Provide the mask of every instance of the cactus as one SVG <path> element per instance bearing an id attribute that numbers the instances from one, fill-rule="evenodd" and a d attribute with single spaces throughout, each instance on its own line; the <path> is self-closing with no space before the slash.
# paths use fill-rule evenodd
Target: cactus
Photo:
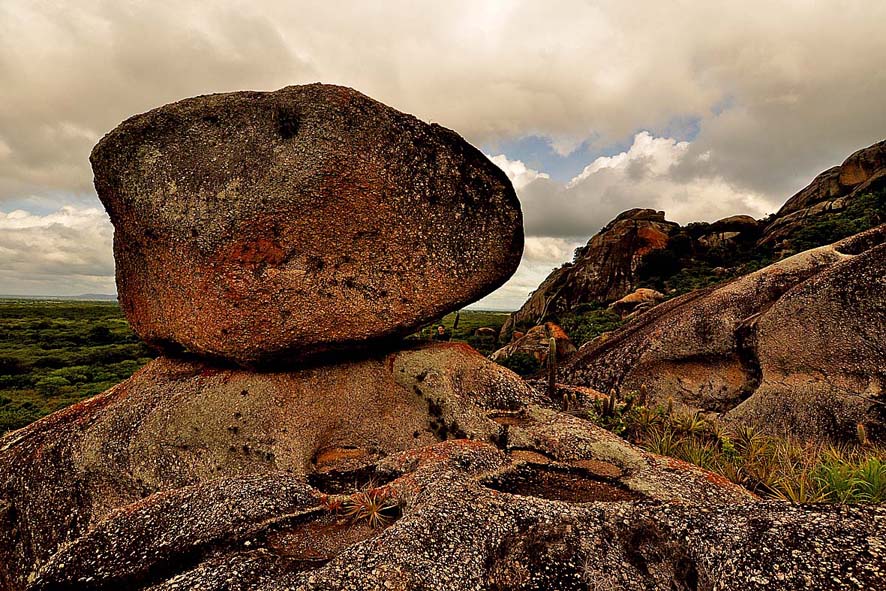
<path id="1" fill-rule="evenodd" d="M 646 406 L 648 399 L 648 393 L 647 388 L 644 382 L 640 387 L 639 391 L 639 395 L 638 406 Z"/>
<path id="2" fill-rule="evenodd" d="M 604 404 L 603 417 L 610 417 L 614 416 L 616 407 L 617 398 L 617 394 L 615 388 L 610 390 L 609 397 Z"/>
<path id="3" fill-rule="evenodd" d="M 626 414 L 630 411 L 634 404 L 637 396 L 636 393 L 632 393 L 626 396 L 624 408 L 621 411 L 622 414 Z"/>
<path id="4" fill-rule="evenodd" d="M 547 386 L 548 390 L 548 396 L 553 399 L 556 394 L 557 355 L 556 344 L 556 339 L 553 337 L 549 337 L 549 349 L 547 357 L 548 375 L 548 382 Z M 568 410 L 568 398 L 564 398 L 565 409 Z"/>
<path id="5" fill-rule="evenodd" d="M 863 423 L 859 422 L 857 425 L 857 436 L 859 444 L 863 446 L 868 444 L 868 439 L 865 426 Z"/>

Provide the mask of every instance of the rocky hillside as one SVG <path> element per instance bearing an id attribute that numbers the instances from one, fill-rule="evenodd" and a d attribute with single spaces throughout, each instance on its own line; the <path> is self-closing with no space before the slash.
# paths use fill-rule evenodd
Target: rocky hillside
<path id="1" fill-rule="evenodd" d="M 520 309 L 511 316 L 502 328 L 502 335 L 509 335 L 517 328 L 527 328 L 541 319 L 573 308 L 580 303 L 610 301 L 618 299 L 630 292 L 636 282 L 637 270 L 644 256 L 667 246 L 669 237 L 679 225 L 665 220 L 663 212 L 647 209 L 632 209 L 621 214 L 590 240 L 586 246 L 576 253 L 575 261 L 553 271 Z"/>
<path id="2" fill-rule="evenodd" d="M 818 175 L 810 184 L 788 200 L 766 225 L 760 240 L 760 245 L 769 245 L 796 251 L 799 245 L 790 245 L 790 240 L 804 229 L 821 223 L 831 214 L 845 211 L 866 194 L 881 193 L 886 186 L 886 139 L 852 154 L 841 165 L 832 167 Z"/>
<path id="3" fill-rule="evenodd" d="M 584 304 L 604 306 L 640 288 L 653 288 L 671 297 L 746 274 L 791 254 L 837 241 L 886 221 L 886 145 L 885 141 L 856 152 L 842 164 L 822 173 L 808 186 L 789 199 L 777 213 L 765 220 L 757 220 L 745 215 L 732 216 L 713 223 L 691 223 L 684 227 L 666 220 L 664 212 L 635 209 L 624 212 L 606 226 L 576 253 L 574 261 L 554 270 L 519 310 L 512 315 L 502 329 L 502 338 L 507 342 L 513 330 L 525 330 L 542 320 L 557 320 Z"/>
<path id="4" fill-rule="evenodd" d="M 717 287 L 698 290 L 658 305 L 609 335 L 586 344 L 563 368 L 560 376 L 566 383 L 629 392 L 644 388 L 654 402 L 676 404 L 694 410 L 713 413 L 726 422 L 749 424 L 763 430 L 819 440 L 844 441 L 856 439 L 859 423 L 873 439 L 886 438 L 886 259 L 886 224 L 831 245 L 805 251 Z"/>

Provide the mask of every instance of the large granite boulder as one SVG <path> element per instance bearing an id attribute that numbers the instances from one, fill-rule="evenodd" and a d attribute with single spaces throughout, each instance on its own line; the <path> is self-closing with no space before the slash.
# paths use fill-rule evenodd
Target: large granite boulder
<path id="1" fill-rule="evenodd" d="M 562 367 L 561 381 L 606 392 L 613 388 L 637 391 L 643 384 L 652 398 L 664 403 L 671 397 L 677 404 L 720 414 L 724 419 L 750 423 L 764 429 L 820 439 L 844 440 L 855 437 L 857 423 L 865 423 L 873 437 L 886 437 L 886 364 L 886 224 L 832 245 L 809 250 L 717 287 L 699 290 L 657 305 L 609 336 L 587 344 Z"/>
<path id="2" fill-rule="evenodd" d="M 730 248 L 742 241 L 756 240 L 761 231 L 761 223 L 747 215 L 735 215 L 718 220 L 710 225 L 705 233 L 698 237 L 698 243 L 705 248 Z"/>
<path id="3" fill-rule="evenodd" d="M 379 340 L 407 335 L 420 325 L 478 299 L 501 285 L 517 269 L 523 246 L 521 211 L 514 190 L 503 172 L 456 133 L 395 110 L 349 88 L 316 84 L 288 87 L 275 92 L 241 92 L 189 98 L 128 119 L 100 141 L 91 155 L 96 189 L 115 227 L 114 243 L 119 299 L 134 330 L 150 345 L 170 353 L 180 349 L 250 365 L 276 359 L 371 346 Z"/>
<path id="4" fill-rule="evenodd" d="M 508 335 L 522 325 L 536 323 L 550 314 L 567 311 L 582 303 L 614 301 L 630 293 L 636 288 L 638 268 L 644 256 L 652 252 L 667 247 L 670 234 L 680 227 L 675 223 L 665 220 L 664 212 L 648 209 L 631 209 L 620 214 L 598 233 L 576 254 L 575 261 L 554 270 L 530 296 L 520 309 L 511 315 L 502 327 L 501 335 L 505 341 Z"/>
<path id="5" fill-rule="evenodd" d="M 661 293 L 655 290 L 647 288 L 639 288 L 609 305 L 608 308 L 623 317 L 651 308 L 663 300 L 665 296 Z"/>

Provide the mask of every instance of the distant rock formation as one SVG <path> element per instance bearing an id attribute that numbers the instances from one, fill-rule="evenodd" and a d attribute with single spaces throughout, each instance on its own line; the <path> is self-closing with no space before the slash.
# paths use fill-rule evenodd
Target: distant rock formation
<path id="1" fill-rule="evenodd" d="M 401 113 L 349 88 L 314 83 L 265 93 L 245 92 L 204 96 L 180 101 L 128 119 L 100 141 L 91 155 L 97 191 L 115 227 L 115 254 L 119 298 L 131 326 L 148 344 L 167 352 L 182 349 L 247 365 L 363 346 L 412 333 L 417 327 L 476 300 L 501 285 L 517 269 L 523 244 L 521 211 L 514 190 L 503 172 L 454 132 Z"/>
<path id="2" fill-rule="evenodd" d="M 863 193 L 886 187 L 886 139 L 854 153 L 845 160 L 842 165 L 832 167 L 818 175 L 809 185 L 787 200 L 763 231 L 760 243 L 779 247 L 781 242 L 799 227 L 826 213 L 842 210 L 855 197 Z"/>
<path id="3" fill-rule="evenodd" d="M 663 212 L 647 209 L 632 209 L 621 214 L 594 236 L 576 255 L 574 263 L 567 264 L 552 272 L 519 310 L 510 316 L 502 328 L 502 335 L 507 336 L 517 327 L 524 323 L 534 324 L 550 313 L 567 310 L 579 304 L 589 302 L 608 302 L 623 297 L 635 289 L 637 268 L 643 256 L 654 250 L 663 248 L 667 245 L 670 232 L 680 226 L 666 220 Z"/>
<path id="4" fill-rule="evenodd" d="M 697 239 L 700 244 L 708 249 L 715 248 L 729 247 L 735 240 L 741 236 L 754 236 L 758 235 L 761 229 L 761 223 L 750 216 L 746 215 L 736 215 L 721 219 L 711 224 L 707 232 L 700 235 Z"/>
<path id="5" fill-rule="evenodd" d="M 835 244 L 803 252 L 718 287 L 695 291 L 656 306 L 608 337 L 584 346 L 562 369 L 562 381 L 606 391 L 615 387 L 627 392 L 645 385 L 652 398 L 662 403 L 671 398 L 689 408 L 718 413 L 725 419 L 752 424 L 767 430 L 838 441 L 854 438 L 859 421 L 880 439 L 886 435 L 886 224 Z"/>
<path id="6" fill-rule="evenodd" d="M 554 338 L 556 343 L 556 354 L 559 363 L 578 350 L 561 327 L 553 323 L 549 322 L 542 325 L 533 327 L 519 338 L 494 352 L 490 357 L 493 361 L 501 362 L 515 354 L 523 354 L 531 357 L 541 364 L 546 363 L 550 350 L 550 338 Z"/>
<path id="7" fill-rule="evenodd" d="M 852 154 L 844 163 L 820 174 L 812 183 L 788 200 L 778 212 L 765 221 L 742 215 L 729 216 L 712 223 L 697 222 L 682 226 L 665 220 L 664 213 L 646 209 L 633 209 L 622 213 L 592 238 L 586 246 L 576 252 L 575 260 L 552 271 L 518 311 L 514 312 L 502 328 L 501 337 L 505 340 L 512 331 L 533 325 L 545 320 L 558 320 L 559 315 L 571 312 L 582 304 L 609 305 L 639 288 L 655 288 L 669 295 L 684 293 L 696 287 L 690 284 L 668 289 L 666 284 L 685 269 L 691 275 L 701 272 L 727 279 L 747 272 L 746 265 L 758 269 L 761 261 L 770 261 L 810 247 L 796 248 L 791 240 L 806 227 L 845 210 L 861 195 L 886 189 L 886 140 Z M 876 214 L 873 221 L 852 220 L 856 232 L 886 221 L 886 215 Z M 850 232 L 844 232 L 827 240 L 819 241 L 816 246 L 847 236 Z"/>

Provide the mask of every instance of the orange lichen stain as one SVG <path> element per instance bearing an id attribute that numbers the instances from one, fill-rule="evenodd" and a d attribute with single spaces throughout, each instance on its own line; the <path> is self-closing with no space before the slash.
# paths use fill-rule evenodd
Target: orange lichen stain
<path id="1" fill-rule="evenodd" d="M 479 353 L 472 347 L 466 343 L 452 342 L 444 343 L 444 347 L 450 349 L 457 350 L 469 354 L 473 355 L 477 355 Z"/>
<path id="2" fill-rule="evenodd" d="M 726 488 L 746 490 L 721 475 L 712 472 L 690 463 L 674 458 L 668 457 L 667 462 L 668 468 L 677 471 L 687 471 L 699 473 L 707 480 L 713 484 Z M 746 491 L 750 497 L 757 498 L 750 491 Z"/>
<path id="3" fill-rule="evenodd" d="M 468 448 L 477 449 L 485 447 L 492 447 L 490 444 L 478 441 L 463 439 L 449 440 L 436 444 L 406 451 L 402 455 L 403 459 L 407 461 L 412 460 L 417 461 L 419 465 L 423 465 L 441 462 L 448 460 L 459 448 Z"/>
<path id="4" fill-rule="evenodd" d="M 674 470 L 691 471 L 699 468 L 692 464 L 672 457 L 667 457 L 667 468 Z"/>
<path id="5" fill-rule="evenodd" d="M 655 250 L 666 248 L 668 241 L 668 235 L 656 229 L 648 227 L 640 227 L 637 232 L 638 237 L 644 245 L 635 251 L 635 256 L 641 256 Z"/>

